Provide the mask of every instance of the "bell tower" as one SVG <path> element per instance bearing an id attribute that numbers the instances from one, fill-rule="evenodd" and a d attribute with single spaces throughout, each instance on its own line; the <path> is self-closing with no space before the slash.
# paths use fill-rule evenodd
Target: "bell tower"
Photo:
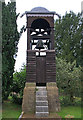
<path id="1" fill-rule="evenodd" d="M 49 112 L 53 112 L 58 111 L 60 110 L 60 106 L 58 96 L 58 89 L 56 83 L 56 70 L 55 55 L 55 51 L 54 34 L 54 18 L 55 12 L 51 12 L 46 9 L 47 8 L 41 7 L 36 7 L 29 11 L 25 12 L 27 20 L 27 58 L 26 63 L 27 61 L 26 73 L 27 71 L 26 78 L 26 84 L 25 86 L 23 99 L 22 110 L 26 113 L 33 111 L 35 114 L 36 99 L 36 88 L 39 89 L 36 87 L 42 87 L 42 86 L 46 87 L 48 100 L 48 106 Z"/>
<path id="2" fill-rule="evenodd" d="M 46 8 L 40 7 L 35 7 L 37 8 L 33 8 L 30 12 L 26 12 L 27 20 L 27 77 L 26 81 L 29 82 L 35 82 L 36 84 L 41 83 L 39 84 L 43 83 L 46 84 L 48 82 L 55 82 L 56 80 L 55 62 L 55 57 L 54 40 L 54 16 L 55 12 L 49 12 Z"/>

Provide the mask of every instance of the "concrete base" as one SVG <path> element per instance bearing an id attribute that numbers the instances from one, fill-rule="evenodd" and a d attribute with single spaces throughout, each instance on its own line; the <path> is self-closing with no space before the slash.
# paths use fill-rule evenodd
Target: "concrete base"
<path id="1" fill-rule="evenodd" d="M 47 89 L 48 103 L 49 109 L 49 113 L 53 112 L 57 112 L 60 111 L 60 104 L 59 99 L 58 90 L 57 86 L 55 82 L 51 82 L 47 83 Z"/>
<path id="2" fill-rule="evenodd" d="M 27 82 L 24 89 L 23 101 L 22 106 L 22 111 L 25 113 L 33 113 L 34 115 L 35 111 L 35 103 L 36 99 L 35 101 L 36 97 L 35 95 L 36 91 L 36 83 L 29 83 Z"/>
<path id="3" fill-rule="evenodd" d="M 36 90 L 37 92 L 36 87 L 36 83 L 29 83 L 27 82 L 24 89 L 23 101 L 22 106 L 22 112 L 26 113 L 24 114 L 30 114 L 28 113 L 35 115 L 36 107 Z M 59 111 L 60 111 L 60 105 L 58 93 L 58 89 L 56 83 L 54 82 L 49 82 L 51 83 L 47 83 L 46 87 L 47 91 L 48 108 L 49 112 L 50 113 L 55 113 Z"/>

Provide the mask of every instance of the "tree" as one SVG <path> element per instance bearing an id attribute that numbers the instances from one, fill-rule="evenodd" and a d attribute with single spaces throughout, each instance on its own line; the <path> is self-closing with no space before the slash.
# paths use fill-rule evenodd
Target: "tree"
<path id="1" fill-rule="evenodd" d="M 3 58 L 2 65 L 2 95 L 3 99 L 7 99 L 8 96 L 10 92 L 13 79 L 13 75 L 14 69 L 15 60 L 14 57 L 16 57 L 16 54 L 18 50 L 17 46 L 19 41 L 20 35 L 19 37 L 19 33 L 17 29 L 17 25 L 16 21 L 18 16 L 16 13 L 16 4 L 15 2 L 11 2 L 6 5 L 5 2 L 2 2 L 2 60 Z"/>
<path id="2" fill-rule="evenodd" d="M 81 52 L 82 50 L 83 52 L 82 47 L 83 43 L 82 38 L 82 30 L 83 24 L 82 22 L 83 18 L 82 18 L 80 13 L 77 14 L 77 15 L 73 12 L 70 11 L 70 13 L 66 13 L 65 16 L 61 17 L 63 18 L 61 19 L 56 20 L 55 25 L 55 46 L 57 58 L 58 57 L 65 59 L 67 62 L 71 62 L 72 63 L 75 59 L 77 64 L 78 65 L 82 65 L 83 62 L 82 57 L 83 59 Z"/>
<path id="3" fill-rule="evenodd" d="M 64 94 L 69 97 L 71 103 L 75 102 L 74 101 L 74 96 L 77 97 L 81 96 L 81 77 L 82 69 L 79 65 L 79 67 L 76 67 L 76 61 L 75 61 L 71 64 L 69 61 L 67 64 L 66 60 L 64 60 L 60 58 L 56 58 L 56 81 L 60 91 L 63 91 Z"/>
<path id="4" fill-rule="evenodd" d="M 14 102 L 20 104 L 22 104 L 23 92 L 25 86 L 26 78 L 26 67 L 27 66 L 23 65 L 21 70 L 19 71 L 21 72 L 15 72 L 13 75 L 13 82 L 11 92 L 16 93 L 12 95 L 13 99 Z"/>

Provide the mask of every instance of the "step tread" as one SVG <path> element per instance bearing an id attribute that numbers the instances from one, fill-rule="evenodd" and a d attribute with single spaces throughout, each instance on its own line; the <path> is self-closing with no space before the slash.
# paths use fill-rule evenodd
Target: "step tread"
<path id="1" fill-rule="evenodd" d="M 47 100 L 47 97 L 43 98 L 45 97 L 40 98 L 38 97 L 36 99 L 37 101 L 41 100 L 39 101 Z"/>
<path id="2" fill-rule="evenodd" d="M 36 88 L 38 89 L 36 92 L 36 110 L 35 114 L 36 112 L 36 117 L 47 117 L 49 113 L 48 108 L 48 104 L 47 95 L 47 91 L 46 87 L 41 87 L 37 86 Z"/>
<path id="3" fill-rule="evenodd" d="M 38 102 L 47 102 L 48 103 L 47 99 L 46 101 L 35 101 Z"/>
<path id="4" fill-rule="evenodd" d="M 48 101 L 43 102 L 41 101 L 37 102 L 36 100 L 36 106 L 48 106 Z"/>
<path id="5" fill-rule="evenodd" d="M 37 91 L 36 94 L 36 96 L 43 96 L 41 95 L 46 96 L 47 96 L 47 91 Z"/>
<path id="6" fill-rule="evenodd" d="M 35 112 L 38 113 L 50 113 L 48 112 Z"/>
<path id="7" fill-rule="evenodd" d="M 36 97 L 47 97 L 47 95 L 43 96 L 42 95 L 40 96 L 41 95 L 36 95 Z"/>
<path id="8" fill-rule="evenodd" d="M 46 106 L 35 106 L 38 107 L 48 107 Z"/>
<path id="9" fill-rule="evenodd" d="M 47 112 L 36 112 L 36 117 L 48 117 L 49 113 Z"/>
<path id="10" fill-rule="evenodd" d="M 47 88 L 43 86 L 42 87 L 38 87 L 38 86 L 35 88 Z"/>
<path id="11" fill-rule="evenodd" d="M 36 107 L 36 112 L 48 112 L 48 107 Z"/>

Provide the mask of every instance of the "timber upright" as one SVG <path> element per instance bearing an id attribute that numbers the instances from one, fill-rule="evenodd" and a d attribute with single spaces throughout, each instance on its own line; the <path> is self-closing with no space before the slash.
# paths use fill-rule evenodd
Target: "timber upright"
<path id="1" fill-rule="evenodd" d="M 34 117 L 48 117 L 49 119 L 49 114 L 53 112 L 56 112 L 60 110 L 60 105 L 58 95 L 58 89 L 56 83 L 56 71 L 55 56 L 55 52 L 54 33 L 54 18 L 55 12 L 51 12 L 46 9 L 47 8 L 40 7 L 36 7 L 29 11 L 25 12 L 27 20 L 27 65 L 26 69 L 27 73 L 26 80 L 26 84 L 24 90 L 23 100 L 22 107 L 22 112 L 23 110 L 24 114 L 28 114 L 32 113 Z"/>

